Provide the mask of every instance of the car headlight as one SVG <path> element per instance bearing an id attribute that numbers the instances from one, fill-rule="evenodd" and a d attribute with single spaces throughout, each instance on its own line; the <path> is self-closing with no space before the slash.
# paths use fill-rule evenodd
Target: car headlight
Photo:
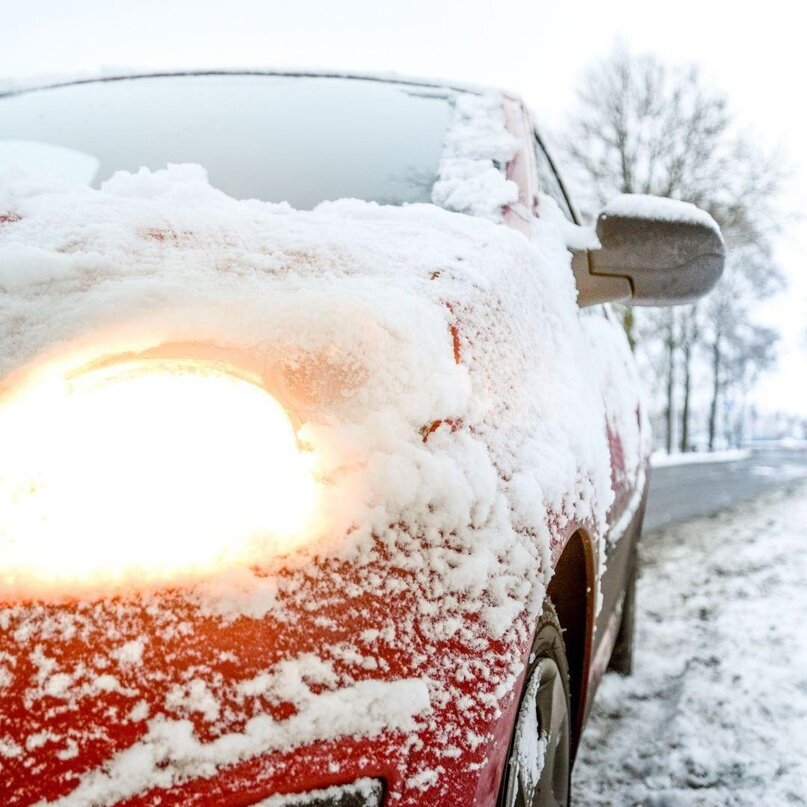
<path id="1" fill-rule="evenodd" d="M 300 449 L 290 417 L 257 378 L 216 361 L 132 357 L 68 375 L 42 375 L 0 398 L 0 585 L 28 587 L 157 580 L 208 571 L 230 562 L 256 562 L 268 551 L 287 551 L 304 539 L 316 505 L 317 492 L 312 471 L 312 456 Z"/>

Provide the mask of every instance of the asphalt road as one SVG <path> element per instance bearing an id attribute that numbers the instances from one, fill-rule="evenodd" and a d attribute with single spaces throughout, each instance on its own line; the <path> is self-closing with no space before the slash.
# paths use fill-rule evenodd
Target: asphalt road
<path id="1" fill-rule="evenodd" d="M 645 533 L 701 515 L 707 515 L 734 505 L 794 479 L 807 478 L 807 448 L 763 448 L 752 450 L 750 457 L 737 461 L 689 464 L 660 467 L 652 469 L 644 527 Z"/>

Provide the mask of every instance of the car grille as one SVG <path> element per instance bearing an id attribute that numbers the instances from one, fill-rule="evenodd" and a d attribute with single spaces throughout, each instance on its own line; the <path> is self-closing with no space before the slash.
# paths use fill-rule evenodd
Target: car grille
<path id="1" fill-rule="evenodd" d="M 377 779 L 363 778 L 346 785 L 340 785 L 296 794 L 274 795 L 257 803 L 252 807 L 380 807 L 383 799 L 383 783 Z"/>

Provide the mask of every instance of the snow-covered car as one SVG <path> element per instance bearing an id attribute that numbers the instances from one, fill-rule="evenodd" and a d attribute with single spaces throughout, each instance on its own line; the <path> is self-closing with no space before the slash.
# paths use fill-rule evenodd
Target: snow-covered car
<path id="1" fill-rule="evenodd" d="M 723 269 L 723 241 L 712 218 L 688 204 L 644 197 L 619 196 L 590 228 L 582 227 L 525 106 L 511 94 L 399 79 L 267 73 L 201 73 L 108 78 L 8 91 L 0 99 L 0 801 L 4 805 L 567 805 L 572 761 L 598 682 L 609 664 L 626 673 L 631 662 L 635 549 L 644 508 L 650 439 L 631 351 L 608 301 L 655 305 L 689 302 L 711 289 Z"/>

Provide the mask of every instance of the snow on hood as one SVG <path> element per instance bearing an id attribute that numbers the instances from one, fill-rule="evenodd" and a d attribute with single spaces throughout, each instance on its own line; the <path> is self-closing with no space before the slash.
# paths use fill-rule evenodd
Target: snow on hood
<path id="1" fill-rule="evenodd" d="M 284 608 L 270 576 L 255 576 L 252 569 L 309 564 L 313 558 L 342 558 L 360 566 L 379 559 L 378 546 L 384 547 L 383 568 L 410 570 L 423 588 L 423 600 L 441 605 L 418 616 L 421 634 L 446 638 L 459 630 L 504 640 L 512 672 L 489 700 L 493 705 L 511 689 L 521 667 L 520 647 L 540 609 L 550 571 L 551 540 L 570 522 L 586 522 L 601 537 L 612 495 L 604 411 L 590 344 L 580 326 L 564 226 L 550 214 L 536 223 L 533 241 L 501 225 L 426 205 L 395 208 L 351 200 L 323 204 L 310 213 L 256 201 L 237 201 L 211 187 L 201 167 L 182 165 L 155 172 L 118 173 L 98 190 L 10 175 L 0 184 L 0 398 L 51 366 L 68 367 L 117 352 L 146 350 L 166 343 L 203 343 L 251 357 L 262 365 L 268 386 L 294 411 L 300 437 L 316 456 L 320 501 L 312 531 L 295 551 L 280 557 L 270 539 L 248 545 L 238 559 L 214 573 L 187 577 L 188 595 L 205 613 L 257 617 Z M 0 568 L 0 601 L 38 589 L 31 570 Z M 38 591 L 40 597 L 87 593 L 79 579 Z M 0 456 L 0 513 L 9 506 L 8 469 Z M 113 586 L 146 586 L 141 570 L 133 569 Z M 0 557 L 16 538 L 0 521 Z M 385 581 L 376 573 L 362 584 L 384 590 Z M 422 708 L 422 697 L 399 725 Z"/>
<path id="2" fill-rule="evenodd" d="M 86 361 L 116 352 L 140 351 L 166 343 L 202 342 L 259 356 L 267 378 L 282 378 L 305 440 L 314 446 L 325 493 L 309 549 L 353 556 L 392 524 L 404 522 L 432 532 L 467 532 L 469 556 L 466 571 L 452 576 L 480 586 L 516 541 L 514 530 L 524 524 L 538 531 L 541 552 L 548 546 L 547 511 L 601 524 L 610 501 L 607 454 L 603 450 L 601 404 L 584 381 L 588 353 L 579 338 L 568 253 L 551 220 L 538 225 L 541 237 L 533 244 L 507 229 L 424 205 L 400 209 L 353 201 L 323 204 L 313 212 L 295 212 L 286 206 L 234 200 L 210 187 L 198 166 L 174 166 L 164 171 L 117 175 L 98 190 L 67 185 L 44 187 L 31 180 L 7 183 L 0 201 L 5 223 L 0 228 L 0 378 L 10 379 L 54 362 Z M 339 389 L 302 387 L 311 374 L 340 376 Z M 454 431 L 444 425 L 424 441 L 423 430 L 438 421 L 463 425 Z M 457 334 L 460 362 L 456 363 L 452 332 Z M 0 543 L 15 539 L 0 527 Z"/>

